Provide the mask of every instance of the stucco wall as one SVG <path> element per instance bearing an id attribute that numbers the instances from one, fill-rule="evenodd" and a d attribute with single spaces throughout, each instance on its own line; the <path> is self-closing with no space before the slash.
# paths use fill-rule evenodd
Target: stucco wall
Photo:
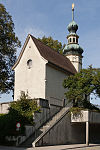
<path id="1" fill-rule="evenodd" d="M 77 72 L 81 72 L 80 71 L 82 68 L 82 58 L 78 57 L 80 56 L 74 55 L 67 55 L 66 57 L 71 61 L 77 71 Z"/>
<path id="2" fill-rule="evenodd" d="M 59 105 L 57 106 L 62 106 L 63 104 L 63 99 L 65 98 L 64 94 L 66 91 L 66 89 L 64 89 L 63 84 L 62 86 L 64 80 L 67 76 L 66 74 L 48 65 L 47 64 L 46 71 L 46 99 L 48 99 L 50 103 L 50 104 Z"/>
<path id="3" fill-rule="evenodd" d="M 50 103 L 55 105 L 62 106 L 63 104 L 62 100 L 65 98 L 64 94 L 66 90 L 63 88 L 62 84 L 67 75 L 64 73 L 46 64 L 49 62 L 43 58 L 42 57 L 39 52 L 32 39 L 30 38 L 26 46 L 23 54 L 18 64 L 15 68 L 15 83 L 14 96 L 14 100 L 15 100 L 19 99 L 21 90 L 22 91 L 27 92 L 28 90 L 28 95 L 32 98 L 40 98 L 47 99 L 51 102 Z M 27 62 L 30 58 L 32 61 L 32 67 L 29 69 L 27 65 Z"/>
<path id="4" fill-rule="evenodd" d="M 15 85 L 14 96 L 14 100 L 16 100 L 18 99 L 20 95 L 20 91 L 28 92 L 26 91 L 28 91 L 29 96 L 32 98 L 45 98 L 45 68 L 46 60 L 43 59 L 37 49 L 34 43 L 31 38 L 30 38 L 25 49 L 20 61 L 16 67 L 15 70 Z M 27 62 L 30 58 L 32 61 L 32 67 L 29 69 L 27 65 Z"/>

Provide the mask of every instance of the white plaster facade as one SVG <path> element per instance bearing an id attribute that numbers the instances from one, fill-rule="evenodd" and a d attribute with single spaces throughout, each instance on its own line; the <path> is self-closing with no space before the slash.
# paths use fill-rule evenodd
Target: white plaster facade
<path id="1" fill-rule="evenodd" d="M 42 58 L 37 49 L 37 48 L 31 38 L 30 38 L 27 44 L 23 54 L 20 61 L 16 67 L 15 70 L 15 81 L 14 98 L 15 102 L 20 96 L 20 92 L 22 91 L 26 92 L 28 91 L 29 96 L 32 98 L 45 98 L 45 77 L 46 79 L 45 75 L 46 65 L 44 65 L 48 62 Z M 29 69 L 27 65 L 27 62 L 30 58 L 32 61 L 32 67 Z"/>
<path id="2" fill-rule="evenodd" d="M 82 57 L 77 55 L 67 55 L 66 57 L 71 61 L 78 73 L 79 71 L 80 73 L 80 71 L 82 68 Z"/>
<path id="3" fill-rule="evenodd" d="M 43 58 L 40 54 L 35 44 L 31 38 L 30 36 L 28 43 L 27 41 L 27 43 L 23 53 L 19 62 L 15 68 L 15 81 L 14 98 L 15 102 L 20 97 L 21 91 L 24 91 L 26 93 L 28 90 L 28 96 L 29 94 L 30 98 L 39 98 L 48 99 L 51 105 L 52 104 L 62 106 L 62 102 L 64 98 L 65 89 L 63 88 L 62 83 L 63 85 L 63 80 L 65 79 L 67 75 L 63 72 L 56 69 L 48 65 L 48 61 Z M 31 59 L 32 61 L 32 65 L 29 70 L 29 68 L 27 65 L 27 61 Z"/>
<path id="4" fill-rule="evenodd" d="M 67 75 L 65 73 L 58 70 L 54 68 L 49 66 L 50 65 L 46 65 L 46 80 L 47 78 L 46 83 L 46 99 L 49 99 L 51 104 L 58 105 L 62 106 L 60 105 L 62 105 L 62 101 L 65 97 L 64 94 L 66 90 L 65 88 L 64 90 L 63 83 L 63 82 Z"/>

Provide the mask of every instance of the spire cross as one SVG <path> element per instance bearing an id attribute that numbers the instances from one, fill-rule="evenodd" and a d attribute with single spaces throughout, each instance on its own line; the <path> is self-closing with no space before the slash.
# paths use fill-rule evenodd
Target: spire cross
<path id="1" fill-rule="evenodd" d="M 74 19 L 74 2 L 72 5 L 72 22 Z"/>

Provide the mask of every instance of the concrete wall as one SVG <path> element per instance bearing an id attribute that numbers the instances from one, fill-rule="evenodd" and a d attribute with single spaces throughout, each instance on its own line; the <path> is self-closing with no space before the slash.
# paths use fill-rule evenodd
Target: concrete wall
<path id="1" fill-rule="evenodd" d="M 85 122 L 96 123 L 100 123 L 100 113 L 99 112 L 84 110 L 86 111 L 82 110 L 81 112 L 76 115 L 73 115 L 72 113 L 71 118 L 71 122 Z"/>
<path id="2" fill-rule="evenodd" d="M 63 104 L 63 99 L 65 98 L 64 94 L 66 91 L 66 89 L 64 89 L 63 84 L 62 86 L 64 79 L 65 79 L 67 75 L 64 73 L 60 71 L 59 71 L 56 69 L 48 65 L 46 67 L 46 99 L 49 99 L 50 104 L 59 105 L 57 106 L 62 106 Z"/>
<path id="3" fill-rule="evenodd" d="M 17 100 L 19 98 L 21 90 L 22 91 L 26 92 L 28 91 L 29 96 L 32 98 L 45 98 L 45 68 L 46 60 L 43 59 L 40 54 L 32 39 L 30 38 L 25 48 L 24 52 L 18 65 L 16 66 L 15 71 L 15 83 L 14 96 L 14 100 Z M 30 69 L 29 68 L 27 65 L 27 62 L 30 58 L 32 61 L 32 65 Z"/>
<path id="4" fill-rule="evenodd" d="M 59 111 L 60 111 L 61 108 L 56 106 L 51 105 L 51 107 L 49 108 L 41 108 L 41 113 L 35 113 L 34 116 L 35 128 L 37 129 L 46 122 Z"/>
<path id="5" fill-rule="evenodd" d="M 89 141 L 90 143 L 94 143 L 98 144 L 99 143 L 100 145 L 100 122 L 99 124 L 91 123 L 89 125 Z"/>
<path id="6" fill-rule="evenodd" d="M 0 103 L 0 114 L 4 114 L 8 113 L 8 110 L 10 102 L 6 102 L 4 103 Z"/>
<path id="7" fill-rule="evenodd" d="M 71 121 L 70 114 L 68 113 L 63 117 L 62 118 L 62 119 L 53 126 L 36 144 L 36 146 L 40 146 L 43 145 L 41 146 L 50 145 L 55 145 L 64 144 L 79 143 L 85 143 L 85 124 L 80 124 L 80 123 L 76 125 L 75 123 L 71 123 Z"/>
<path id="8" fill-rule="evenodd" d="M 6 136 L 6 140 L 11 141 L 12 141 L 15 146 L 18 146 L 22 143 L 34 133 L 35 129 L 35 128 L 36 127 L 32 126 L 27 125 L 26 127 L 25 125 L 25 135 L 21 136 L 23 135 L 17 136 Z"/>

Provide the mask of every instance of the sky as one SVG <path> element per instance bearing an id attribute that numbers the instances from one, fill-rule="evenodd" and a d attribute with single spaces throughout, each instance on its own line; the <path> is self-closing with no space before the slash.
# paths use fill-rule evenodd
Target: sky
<path id="1" fill-rule="evenodd" d="M 37 38 L 40 37 L 40 38 L 44 36 L 52 36 L 53 38 L 54 39 L 66 44 L 67 44 L 67 40 L 66 37 L 68 34 L 67 26 L 72 20 L 72 14 L 71 10 L 72 4 L 73 2 L 75 5 L 75 15 L 74 19 L 76 23 L 77 23 L 79 28 L 77 33 L 79 36 L 79 42 L 80 46 L 84 49 L 83 58 L 83 68 L 87 68 L 90 65 L 94 66 L 92 67 L 100 68 L 100 1 L 98 0 L 0 0 L 0 4 L 1 3 L 5 6 L 7 11 L 12 17 L 13 21 L 15 25 L 15 32 L 21 42 L 23 47 L 23 45 L 25 40 L 28 34 L 31 34 Z M 0 97 L 0 102 L 8 101 L 12 100 L 11 95 L 11 94 L 7 95 L 3 95 L 1 99 Z M 94 100 L 93 103 L 100 104 L 100 100 Z M 21 50 L 21 48 L 17 50 L 17 56 L 18 56 Z"/>

